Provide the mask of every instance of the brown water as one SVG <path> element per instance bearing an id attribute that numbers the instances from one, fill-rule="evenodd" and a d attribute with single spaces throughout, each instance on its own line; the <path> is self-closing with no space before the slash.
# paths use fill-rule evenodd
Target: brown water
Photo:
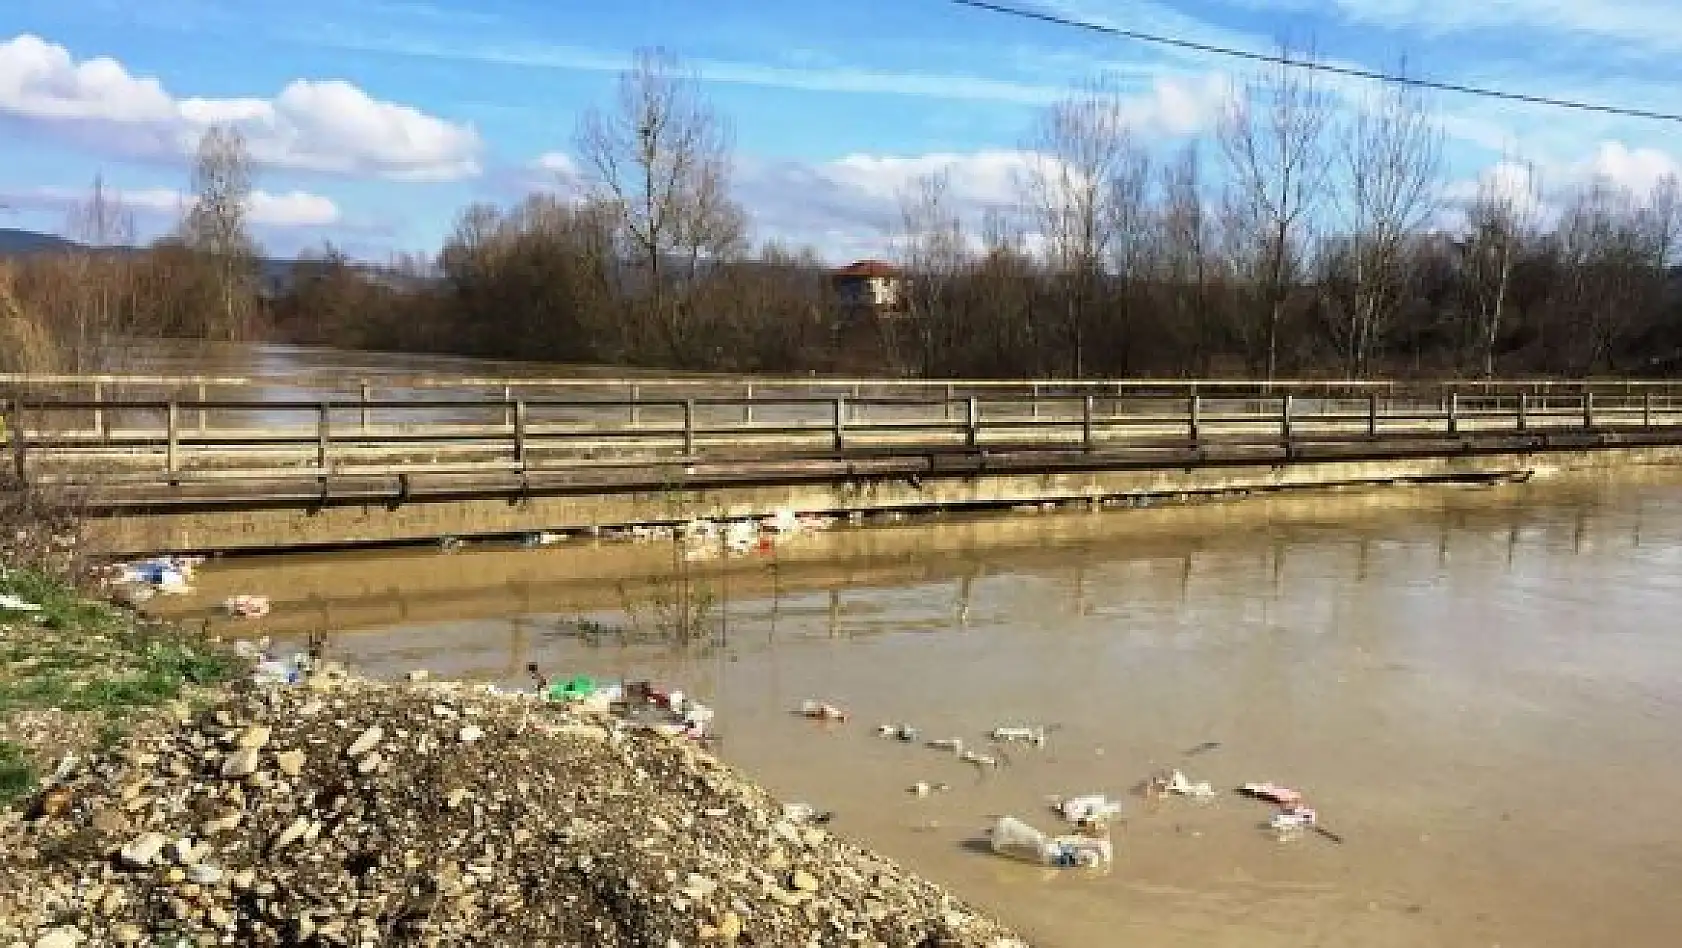
<path id="1" fill-rule="evenodd" d="M 526 660 L 553 672 L 650 676 L 677 683 L 718 706 L 725 756 L 783 795 L 837 811 L 835 829 L 883 850 L 990 909 L 1044 946 L 1674 946 L 1682 929 L 1682 753 L 1682 636 L 1682 472 L 1490 489 L 1415 489 L 1270 498 L 1203 507 L 923 523 L 849 529 L 798 540 L 765 557 L 693 565 L 691 581 L 720 598 L 728 643 L 709 650 L 583 642 L 568 633 L 567 616 L 614 618 L 622 601 L 674 589 L 670 551 L 657 543 L 234 561 L 211 566 L 189 611 L 236 590 L 275 595 L 275 617 L 246 627 L 294 640 L 312 628 L 333 628 L 332 650 L 377 675 L 417 668 L 516 682 Z M 975 848 L 989 815 L 1011 812 L 1051 829 L 1046 795 L 1104 791 L 1117 796 L 1163 765 L 1224 787 L 1267 778 L 1305 789 L 1342 845 L 1314 836 L 1282 844 L 1261 828 L 1267 808 L 1227 794 L 1210 805 L 1129 800 L 1113 870 L 1099 875 L 1007 863 Z M 913 722 L 928 736 L 977 738 L 997 723 L 1058 724 L 1045 751 L 1016 750 L 997 772 L 978 772 L 949 756 L 875 736 L 880 722 Z M 857 715 L 848 727 L 815 726 L 790 712 L 805 697 L 832 699 Z M 916 780 L 950 782 L 952 790 L 920 800 L 905 791 Z M 1187 760 L 1182 752 L 1207 740 L 1222 746 Z"/>

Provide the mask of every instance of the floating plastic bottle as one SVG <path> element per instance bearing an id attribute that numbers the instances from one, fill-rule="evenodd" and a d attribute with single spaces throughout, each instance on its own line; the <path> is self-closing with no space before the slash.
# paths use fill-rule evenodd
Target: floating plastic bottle
<path id="1" fill-rule="evenodd" d="M 832 704 L 809 699 L 801 703 L 800 712 L 804 717 L 820 720 L 845 722 L 848 718 L 848 714 L 842 709 Z"/>
<path id="2" fill-rule="evenodd" d="M 1046 738 L 1046 731 L 1044 727 L 1010 726 L 995 727 L 989 736 L 993 741 L 1004 743 L 1026 743 L 1041 747 L 1045 746 Z"/>
<path id="3" fill-rule="evenodd" d="M 989 834 L 991 848 L 997 854 L 1021 861 L 1048 866 L 1070 868 L 1078 867 L 1093 868 L 1109 864 L 1113 858 L 1113 849 L 1109 839 L 1101 837 L 1070 836 L 1052 837 L 1013 817 L 1004 816 L 995 823 Z"/>
<path id="4" fill-rule="evenodd" d="M 1052 806 L 1068 822 L 1078 825 L 1085 825 L 1103 823 L 1119 815 L 1122 808 L 1119 802 L 1110 800 L 1102 794 L 1090 794 L 1067 798 L 1053 798 Z"/>

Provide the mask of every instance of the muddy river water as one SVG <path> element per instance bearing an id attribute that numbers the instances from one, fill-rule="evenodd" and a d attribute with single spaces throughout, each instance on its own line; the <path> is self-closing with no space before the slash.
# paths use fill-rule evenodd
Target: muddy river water
<path id="1" fill-rule="evenodd" d="M 222 561 L 207 567 L 195 597 L 165 603 L 168 611 L 196 614 L 235 591 L 273 595 L 273 617 L 229 628 L 292 642 L 325 628 L 333 654 L 378 676 L 416 668 L 518 684 L 528 660 L 553 673 L 649 677 L 676 683 L 717 705 L 723 755 L 785 797 L 836 811 L 833 827 L 901 859 L 1049 946 L 1664 946 L 1682 937 L 1682 471 L 1491 488 L 1413 488 L 1273 497 L 1187 508 L 955 519 L 848 528 L 796 539 L 769 553 L 689 564 L 678 578 L 669 545 L 573 541 L 540 549 L 476 548 Z M 976 846 L 991 815 L 1011 813 L 1050 829 L 1047 795 L 1105 791 L 1128 800 L 1109 872 L 1054 871 L 1003 861 Z M 1126 793 L 1153 770 L 1174 765 L 1221 788 L 1267 779 L 1303 788 L 1342 844 L 1315 836 L 1282 843 L 1262 828 L 1268 809 L 1236 796 L 1152 804 Z M 877 737 L 874 726 L 891 721 L 978 741 L 996 724 L 1054 724 L 1044 750 L 1015 749 L 997 770 L 981 771 L 938 752 Z M 623 627 L 626 606 L 654 631 L 684 590 L 718 632 L 716 643 L 687 646 L 575 635 L 579 616 Z M 854 712 L 848 726 L 817 725 L 792 713 L 803 698 L 828 699 Z M 951 784 L 924 799 L 906 791 L 918 780 Z"/>

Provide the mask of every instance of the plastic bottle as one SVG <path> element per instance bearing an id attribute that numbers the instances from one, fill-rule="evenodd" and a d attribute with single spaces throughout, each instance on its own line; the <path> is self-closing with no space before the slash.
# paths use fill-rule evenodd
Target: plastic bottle
<path id="1" fill-rule="evenodd" d="M 1031 727 L 1020 726 L 1016 727 L 997 727 L 990 734 L 991 739 L 997 742 L 1004 742 L 1027 743 L 1043 747 L 1046 740 L 1045 729 L 1041 727 Z"/>
<path id="2" fill-rule="evenodd" d="M 809 699 L 802 702 L 800 710 L 802 715 L 808 718 L 820 720 L 845 722 L 848 718 L 847 713 L 839 707 L 826 703 Z"/>
<path id="3" fill-rule="evenodd" d="M 1013 817 L 1006 816 L 999 819 L 990 831 L 991 847 L 995 853 L 1021 861 L 1049 866 L 1093 868 L 1109 864 L 1114 856 L 1110 840 L 1104 836 L 1073 836 L 1051 837 Z"/>

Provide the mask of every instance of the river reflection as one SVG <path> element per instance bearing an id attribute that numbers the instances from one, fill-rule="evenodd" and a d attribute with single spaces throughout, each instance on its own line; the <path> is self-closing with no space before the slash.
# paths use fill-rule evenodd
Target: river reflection
<path id="1" fill-rule="evenodd" d="M 724 736 L 720 752 L 784 795 L 837 810 L 836 828 L 890 853 L 990 908 L 1044 945 L 1670 945 L 1681 922 L 1682 800 L 1682 645 L 1673 619 L 1682 608 L 1682 474 L 1480 489 L 1408 488 L 1267 498 L 1201 507 L 946 521 L 842 530 L 797 540 L 768 556 L 691 564 L 691 586 L 717 598 L 718 645 L 687 650 L 578 638 L 572 619 L 622 622 L 625 602 L 674 582 L 669 548 L 617 545 L 236 560 L 211 565 L 196 599 L 168 604 L 189 615 L 235 591 L 275 595 L 273 619 L 237 628 L 293 640 L 325 628 L 338 655 L 377 675 L 413 669 L 515 682 L 529 660 L 551 672 L 664 677 L 716 702 Z M 1304 787 L 1343 845 L 1314 837 L 1281 845 L 1258 828 L 1267 811 L 1239 798 L 1153 807 L 1133 801 L 1108 875 L 1061 874 L 998 861 L 969 847 L 990 814 L 1011 812 L 1047 826 L 1046 795 L 1099 791 L 1121 794 L 1156 767 L 1176 765 L 1221 787 L 1265 778 Z M 1015 751 L 997 772 L 978 772 L 937 753 L 876 738 L 875 723 L 912 722 L 929 735 L 976 737 L 998 723 L 1057 724 L 1045 751 Z M 858 715 L 851 728 L 818 728 L 790 713 L 807 696 L 839 702 Z M 920 800 L 904 791 L 915 780 L 950 782 L 952 791 Z M 1188 760 L 1184 750 L 1209 740 L 1221 748 Z"/>

